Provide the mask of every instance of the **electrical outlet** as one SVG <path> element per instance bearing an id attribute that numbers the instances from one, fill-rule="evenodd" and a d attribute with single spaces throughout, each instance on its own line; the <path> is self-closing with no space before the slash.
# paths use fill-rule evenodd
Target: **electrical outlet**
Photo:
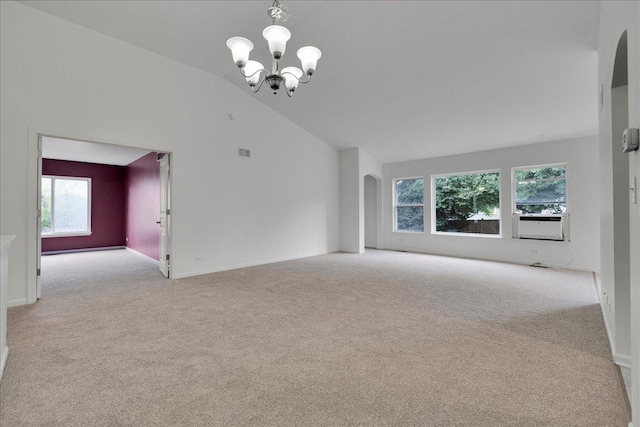
<path id="1" fill-rule="evenodd" d="M 200 256 L 196 256 L 195 258 L 194 256 L 194 261 L 197 262 L 198 262 L 202 261 L 202 257 Z"/>

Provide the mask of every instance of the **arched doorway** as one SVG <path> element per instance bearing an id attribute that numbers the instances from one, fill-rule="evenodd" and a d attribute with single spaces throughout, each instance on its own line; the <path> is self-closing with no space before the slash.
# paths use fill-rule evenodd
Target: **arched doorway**
<path id="1" fill-rule="evenodd" d="M 629 127 L 629 95 L 627 49 L 627 34 L 625 30 L 618 41 L 611 82 L 611 94 L 610 111 L 604 111 L 611 115 L 611 137 L 601 142 L 604 168 L 601 172 L 605 189 L 601 203 L 602 220 L 601 224 L 602 290 L 604 312 L 609 324 L 614 360 L 621 368 L 626 379 L 630 378 L 631 358 L 631 216 L 632 205 L 629 196 L 630 162 L 628 154 L 622 151 L 622 135 L 624 130 Z"/>

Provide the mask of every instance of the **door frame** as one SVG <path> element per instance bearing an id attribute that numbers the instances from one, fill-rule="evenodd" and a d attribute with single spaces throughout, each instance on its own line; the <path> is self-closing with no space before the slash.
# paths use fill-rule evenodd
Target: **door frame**
<path id="1" fill-rule="evenodd" d="M 165 153 L 162 157 L 157 160 L 159 165 L 160 179 L 160 204 L 159 208 L 160 218 L 159 266 L 160 270 L 165 277 L 171 278 L 171 262 L 170 258 L 171 228 L 171 190 L 170 186 L 171 178 L 172 156 L 171 153 Z M 163 166 L 163 163 L 166 164 L 166 170 Z M 162 235 L 164 229 L 164 242 Z"/>
<path id="2" fill-rule="evenodd" d="M 40 296 L 38 269 L 40 267 L 41 251 L 39 214 L 40 206 L 40 182 L 42 173 L 41 168 L 41 138 L 45 137 L 74 140 L 92 143 L 106 144 L 134 148 L 140 148 L 152 151 L 169 154 L 172 162 L 171 168 L 175 168 L 174 153 L 160 148 L 147 146 L 139 144 L 115 143 L 106 139 L 70 134 L 66 132 L 29 128 L 28 156 L 28 188 L 27 195 L 28 199 L 27 212 L 28 231 L 27 258 L 27 304 L 35 303 Z M 172 259 L 174 259 L 173 242 L 173 224 L 171 224 L 167 247 Z M 173 195 L 173 173 L 171 173 L 168 182 L 168 191 Z M 173 217 L 174 211 L 171 205 L 171 198 L 168 202 Z M 173 276 L 170 268 L 169 279 Z"/>

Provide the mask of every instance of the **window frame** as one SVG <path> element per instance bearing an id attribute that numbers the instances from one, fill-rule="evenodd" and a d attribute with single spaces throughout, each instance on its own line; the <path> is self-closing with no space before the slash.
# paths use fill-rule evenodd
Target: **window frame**
<path id="1" fill-rule="evenodd" d="M 49 233 L 42 232 L 42 218 L 40 221 L 40 232 L 41 238 L 75 237 L 84 236 L 88 236 L 92 234 L 91 214 L 92 196 L 92 178 L 88 177 L 65 176 L 53 175 L 48 175 L 42 174 L 41 176 L 40 189 L 41 187 L 40 193 L 42 196 L 42 179 L 47 178 L 52 179 L 51 192 L 51 219 L 52 229 L 54 229 L 55 201 L 54 197 L 55 191 L 55 180 L 62 180 L 87 181 L 87 231 L 65 232 L 57 232 L 53 231 Z M 40 199 L 40 213 L 42 209 L 42 202 Z"/>
<path id="2" fill-rule="evenodd" d="M 502 208 L 503 200 L 502 172 L 500 168 L 495 169 L 481 170 L 472 171 L 437 174 L 431 174 L 431 234 L 433 235 L 486 238 L 498 239 L 503 237 L 503 212 Z M 468 175 L 488 174 L 491 173 L 497 173 L 498 175 L 499 188 L 498 207 L 500 211 L 499 226 L 499 234 L 468 233 L 443 231 L 436 231 L 436 216 L 436 179 L 444 177 Z"/>
<path id="3" fill-rule="evenodd" d="M 565 167 L 565 173 L 564 177 L 565 183 L 565 205 L 566 209 L 563 214 L 549 214 L 552 215 L 569 215 L 570 211 L 569 198 L 569 162 L 557 163 L 512 167 L 511 176 L 511 196 L 512 204 L 511 202 L 512 215 L 517 215 L 516 186 L 517 182 L 516 175 L 516 171 L 534 169 L 540 169 L 556 167 Z M 525 215 L 542 215 L 540 214 L 522 214 Z"/>
<path id="4" fill-rule="evenodd" d="M 394 178 L 392 181 L 392 189 L 393 211 L 393 232 L 399 233 L 420 234 L 424 234 L 426 226 L 425 221 L 425 191 L 424 186 L 425 176 L 414 176 L 412 177 L 406 177 Z M 397 204 L 397 182 L 405 180 L 415 180 L 418 179 L 423 179 L 423 204 Z M 397 211 L 398 207 L 422 207 L 423 211 L 423 231 L 409 230 L 402 230 L 398 229 L 398 218 Z"/>

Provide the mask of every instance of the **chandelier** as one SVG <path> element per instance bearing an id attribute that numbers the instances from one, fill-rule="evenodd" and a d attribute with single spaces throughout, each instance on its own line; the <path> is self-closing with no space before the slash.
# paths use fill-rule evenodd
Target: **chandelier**
<path id="1" fill-rule="evenodd" d="M 306 46 L 299 49 L 297 55 L 301 62 L 302 69 L 295 67 L 285 67 L 281 71 L 279 62 L 285 52 L 287 42 L 291 36 L 291 32 L 286 28 L 278 24 L 286 21 L 289 16 L 288 9 L 280 0 L 274 0 L 273 5 L 266 11 L 272 20 L 272 24 L 264 29 L 263 37 L 267 40 L 272 57 L 272 65 L 270 73 L 259 61 L 249 60 L 249 54 L 255 45 L 249 40 L 242 37 L 233 37 L 227 40 L 226 45 L 231 50 L 234 62 L 240 69 L 241 74 L 245 78 L 253 93 L 258 92 L 265 80 L 275 95 L 281 87 L 285 87 L 287 95 L 291 97 L 299 83 L 307 83 L 315 71 L 318 60 L 321 56 L 321 51 L 314 46 Z"/>

